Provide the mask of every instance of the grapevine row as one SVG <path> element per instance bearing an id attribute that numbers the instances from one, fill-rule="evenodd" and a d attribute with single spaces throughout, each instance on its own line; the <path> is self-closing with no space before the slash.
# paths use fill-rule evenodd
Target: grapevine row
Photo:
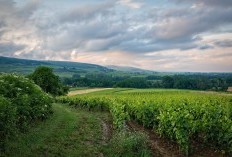
<path id="1" fill-rule="evenodd" d="M 208 143 L 221 149 L 227 152 L 232 152 L 232 98 L 227 96 L 211 95 L 195 93 L 178 93 L 158 92 L 156 93 L 138 93 L 102 95 L 87 95 L 72 97 L 60 97 L 59 100 L 74 106 L 87 108 L 90 110 L 92 109 L 109 110 L 112 114 L 115 126 L 122 129 L 128 119 L 134 120 L 146 127 L 152 128 L 161 135 L 165 136 L 178 143 L 181 149 L 187 154 L 189 153 L 191 143 L 194 139 L 207 144 Z"/>

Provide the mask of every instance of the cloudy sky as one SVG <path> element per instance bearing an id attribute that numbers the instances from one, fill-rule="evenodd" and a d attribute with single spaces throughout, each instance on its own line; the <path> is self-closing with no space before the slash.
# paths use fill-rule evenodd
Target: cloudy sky
<path id="1" fill-rule="evenodd" d="M 0 0 L 0 55 L 21 58 L 45 60 L 67 60 L 81 62 L 93 63 L 103 65 L 113 65 L 130 66 L 159 71 L 169 71 L 232 72 L 232 0 L 14 0 Z"/>

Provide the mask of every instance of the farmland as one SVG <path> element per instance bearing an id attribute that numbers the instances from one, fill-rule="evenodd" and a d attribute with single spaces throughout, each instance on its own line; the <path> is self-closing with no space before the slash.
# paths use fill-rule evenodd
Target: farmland
<path id="1" fill-rule="evenodd" d="M 25 156 L 107 156 L 151 156 L 147 146 L 147 136 L 141 132 L 121 131 L 112 129 L 112 119 L 109 112 L 92 111 L 87 110 L 84 108 L 74 108 L 62 103 L 54 103 L 54 96 L 46 93 L 37 85 L 32 81 L 25 77 L 12 74 L 1 74 L 0 79 L 0 156 L 6 157 Z M 87 89 L 83 89 L 85 94 Z M 91 91 L 97 91 L 95 90 L 88 89 Z"/>
<path id="2" fill-rule="evenodd" d="M 230 153 L 232 146 L 232 135 L 231 137 L 232 129 L 232 97 L 228 94 L 209 93 L 205 92 L 204 93 L 187 90 L 171 90 L 155 89 L 157 90 L 149 89 L 122 89 L 113 89 L 102 91 L 71 97 L 59 97 L 58 102 L 67 103 L 71 106 L 74 106 L 78 108 L 86 108 L 89 110 L 93 110 L 110 111 L 113 118 L 113 123 L 116 128 L 120 129 L 124 129 L 127 123 L 132 120 L 146 128 L 150 128 L 161 136 L 165 137 L 171 141 L 175 141 L 184 155 L 194 154 L 194 142 L 198 141 L 198 142 L 213 148 L 224 153 Z"/>
<path id="3" fill-rule="evenodd" d="M 0 139 L 1 149 L 0 156 L 110 156 L 139 156 L 146 157 L 153 156 L 164 157 L 173 156 L 177 157 L 182 156 L 204 156 L 217 157 L 230 156 L 232 151 L 232 98 L 230 93 L 222 92 L 214 92 L 172 89 L 147 89 L 125 88 L 77 88 L 71 89 L 67 96 L 53 95 L 45 92 L 29 78 L 12 74 L 2 74 L 0 78 L 1 89 L 0 106 L 1 125 L 0 130 L 1 141 Z"/>

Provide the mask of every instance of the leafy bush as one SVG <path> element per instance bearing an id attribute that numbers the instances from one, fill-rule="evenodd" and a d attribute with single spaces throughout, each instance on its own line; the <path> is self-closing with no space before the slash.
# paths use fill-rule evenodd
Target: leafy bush
<path id="1" fill-rule="evenodd" d="M 4 141 L 6 141 L 10 136 L 14 134 L 16 126 L 16 108 L 5 98 L 0 95 L 0 148 L 3 148 L 4 146 Z"/>
<path id="2" fill-rule="evenodd" d="M 30 80 L 24 77 L 11 74 L 1 74 L 0 77 L 0 133 L 1 143 L 5 143 L 3 142 L 18 131 L 25 131 L 28 127 L 33 121 L 38 120 L 46 119 L 52 112 L 51 104 L 52 100 L 50 96 L 42 91 L 40 87 L 36 85 Z"/>

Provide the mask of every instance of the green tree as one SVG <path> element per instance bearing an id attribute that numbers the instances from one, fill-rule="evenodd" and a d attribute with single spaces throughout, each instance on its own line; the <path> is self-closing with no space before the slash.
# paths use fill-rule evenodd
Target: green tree
<path id="1" fill-rule="evenodd" d="M 62 84 L 58 76 L 57 76 L 53 73 L 53 69 L 48 67 L 43 66 L 39 66 L 41 67 L 36 68 L 34 72 L 30 75 L 29 76 L 30 80 L 31 79 L 38 85 L 47 93 L 49 93 L 55 96 L 60 95 L 62 95 L 67 94 L 68 90 L 67 86 L 62 85 Z"/>
<path id="2" fill-rule="evenodd" d="M 164 76 L 162 80 L 164 88 L 173 88 L 174 84 L 174 81 L 173 77 L 169 76 Z"/>

